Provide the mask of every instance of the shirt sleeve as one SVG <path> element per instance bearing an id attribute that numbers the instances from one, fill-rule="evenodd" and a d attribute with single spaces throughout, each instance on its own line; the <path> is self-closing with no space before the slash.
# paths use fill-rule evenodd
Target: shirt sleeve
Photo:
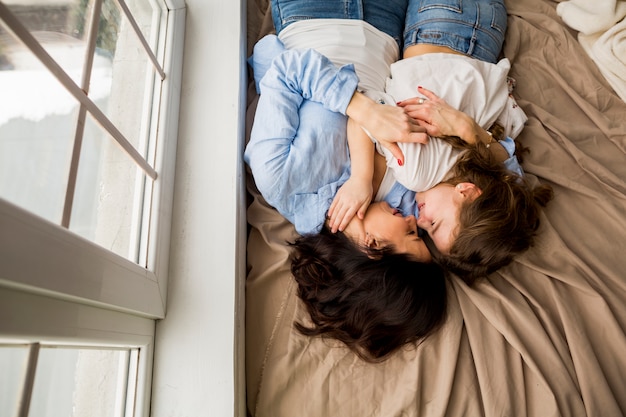
<path id="1" fill-rule="evenodd" d="M 357 86 L 359 80 L 353 65 L 349 64 L 341 67 L 335 66 L 330 59 L 313 49 L 299 49 L 287 50 L 276 35 L 267 35 L 255 45 L 253 55 L 247 60 L 253 69 L 257 93 L 262 94 L 277 90 L 284 93 L 290 92 L 300 94 L 302 98 L 321 103 L 327 109 L 344 114 Z"/>
<path id="2" fill-rule="evenodd" d="M 277 55 L 276 40 L 269 39 L 267 51 L 262 44 L 255 48 L 253 57 L 250 61 L 257 77 L 256 63 L 260 63 L 259 71 L 264 73 L 259 83 L 260 94 L 249 142 L 244 153 L 244 160 L 250 167 L 258 189 L 267 201 L 293 223 L 296 215 L 294 211 L 296 194 L 313 192 L 312 188 L 304 191 L 305 185 L 326 186 L 330 184 L 330 178 L 322 183 L 306 180 L 302 181 L 307 160 L 317 157 L 322 159 L 323 148 L 345 147 L 345 112 L 359 81 L 352 65 L 337 67 L 324 56 L 313 50 L 284 50 Z M 323 132 L 311 129 L 312 120 L 305 120 L 315 117 L 315 123 L 324 127 Z M 330 170 L 339 173 L 333 181 L 337 180 L 343 170 L 343 165 Z M 275 55 L 270 65 L 264 56 L 266 52 Z M 321 147 L 315 144 L 321 140 L 333 142 L 327 146 Z M 307 172 L 308 176 L 316 176 L 314 172 Z M 340 166 L 344 161 L 338 161 L 335 165 Z M 329 166 L 333 163 L 325 161 Z"/>
<path id="3" fill-rule="evenodd" d="M 499 142 L 505 149 L 509 155 L 509 158 L 503 162 L 504 166 L 510 171 L 522 176 L 524 175 L 523 170 L 515 154 L 515 143 L 513 139 L 507 136 L 506 138 L 499 141 Z"/>

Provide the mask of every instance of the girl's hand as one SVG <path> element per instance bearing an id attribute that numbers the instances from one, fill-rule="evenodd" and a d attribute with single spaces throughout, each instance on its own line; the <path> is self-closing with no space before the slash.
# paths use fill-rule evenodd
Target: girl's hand
<path id="1" fill-rule="evenodd" d="M 475 123 L 469 116 L 462 112 L 453 108 L 444 100 L 432 92 L 422 87 L 418 87 L 418 92 L 424 95 L 427 98 L 422 98 L 416 97 L 399 102 L 398 106 L 404 108 L 405 112 L 412 118 L 417 120 L 421 126 L 425 128 L 428 134 L 435 137 L 453 136 L 457 136 L 469 143 L 474 143 L 476 140 Z"/>
<path id="2" fill-rule="evenodd" d="M 355 214 L 362 220 L 372 199 L 373 189 L 371 180 L 362 180 L 358 178 L 352 177 L 338 189 L 328 212 L 329 220 L 329 226 L 332 232 L 343 231 Z"/>

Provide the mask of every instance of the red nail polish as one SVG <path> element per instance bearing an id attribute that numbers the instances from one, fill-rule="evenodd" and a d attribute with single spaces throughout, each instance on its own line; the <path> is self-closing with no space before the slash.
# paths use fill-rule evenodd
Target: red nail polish
<path id="1" fill-rule="evenodd" d="M 399 166 L 403 166 L 403 163 L 401 159 L 398 159 L 397 161 Z"/>
<path id="2" fill-rule="evenodd" d="M 396 106 L 397 104 L 398 106 L 402 103 L 400 102 L 396 102 Z"/>

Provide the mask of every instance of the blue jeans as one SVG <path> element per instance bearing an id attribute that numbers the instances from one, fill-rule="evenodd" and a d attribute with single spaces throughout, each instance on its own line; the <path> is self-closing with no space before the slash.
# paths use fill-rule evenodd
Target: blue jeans
<path id="1" fill-rule="evenodd" d="M 496 63 L 502 47 L 507 24 L 507 13 L 503 0 L 410 0 L 407 11 L 404 35 L 404 48 L 420 43 L 446 46 L 458 52 L 483 61 Z"/>
<path id="2" fill-rule="evenodd" d="M 312 0 L 305 1 L 301 0 L 271 0 L 271 10 L 275 29 L 277 34 L 290 24 L 301 20 L 325 18 L 348 19 L 363 20 L 395 39 L 402 51 L 402 34 L 405 22 L 405 15 L 407 8 L 408 0 Z"/>
<path id="3" fill-rule="evenodd" d="M 273 21 L 277 34 L 288 25 L 299 20 L 322 18 L 357 19 L 365 21 L 394 38 L 402 51 L 412 45 L 421 43 L 445 46 L 461 53 L 483 61 L 496 63 L 502 46 L 507 24 L 507 15 L 503 0 L 307 0 L 271 0 L 271 8 Z"/>

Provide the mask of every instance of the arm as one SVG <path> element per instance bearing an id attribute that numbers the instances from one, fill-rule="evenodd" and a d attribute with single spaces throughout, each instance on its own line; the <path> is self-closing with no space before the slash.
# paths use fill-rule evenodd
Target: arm
<path id="1" fill-rule="evenodd" d="M 488 146 L 490 151 L 497 160 L 503 162 L 511 157 L 506 149 L 485 130 L 480 127 L 473 119 L 466 114 L 451 107 L 442 99 L 430 91 L 418 86 L 418 91 L 428 98 L 426 100 L 415 98 L 405 100 L 397 105 L 401 107 L 413 118 L 419 120 L 421 125 L 426 128 L 427 132 L 433 137 L 456 136 L 470 144 L 481 142 Z"/>
<path id="2" fill-rule="evenodd" d="M 304 153 L 310 150 L 304 147 L 308 143 L 322 141 L 341 140 L 345 135 L 345 118 L 338 113 L 344 112 L 357 86 L 358 79 L 355 73 L 349 67 L 337 68 L 324 57 L 312 50 L 303 51 L 287 50 L 274 58 L 259 84 L 260 95 L 249 142 L 244 153 L 244 160 L 249 164 L 259 189 L 269 203 L 276 206 L 276 201 L 297 190 L 283 189 L 284 184 L 290 184 L 288 170 L 297 169 L 291 161 L 311 158 Z M 312 120 L 300 120 L 300 109 L 306 99 L 321 102 L 329 111 L 325 113 L 323 109 L 311 110 L 316 122 L 328 127 L 328 134 L 323 135 L 310 131 L 308 137 L 304 137 L 300 147 L 291 148 L 302 124 Z M 263 44 L 258 51 L 255 47 L 255 55 L 264 53 Z"/>
<path id="3" fill-rule="evenodd" d="M 259 84 L 260 94 L 249 142 L 245 149 L 244 160 L 249 165 L 257 187 L 267 202 L 276 209 L 295 226 L 297 231 L 302 234 L 318 232 L 325 219 L 330 204 L 336 193 L 338 186 L 346 181 L 349 175 L 349 158 L 346 140 L 346 117 L 340 113 L 326 109 L 321 104 L 312 102 L 304 97 L 325 97 L 332 106 L 345 108 L 356 88 L 358 79 L 355 74 L 347 69 L 341 70 L 333 66 L 306 65 L 305 58 L 318 59 L 301 51 L 286 51 L 275 57 Z"/>
<path id="4" fill-rule="evenodd" d="M 374 153 L 374 145 L 362 128 L 352 119 L 348 119 L 347 132 L 351 166 L 351 175 L 347 182 L 340 187 L 330 207 L 328 214 L 330 227 L 332 232 L 343 231 L 355 214 L 362 220 L 373 196 Z"/>
<path id="5" fill-rule="evenodd" d="M 356 91 L 358 79 L 352 65 L 348 65 L 338 68 L 327 58 L 314 50 L 287 51 L 275 35 L 268 35 L 258 42 L 251 60 L 258 91 L 274 88 L 286 88 L 306 99 L 320 103 L 328 110 L 338 112 L 353 118 L 370 132 L 382 145 L 390 148 L 398 158 L 403 161 L 403 154 L 394 142 L 414 142 L 425 143 L 429 140 L 424 128 L 405 114 L 403 110 L 394 106 L 380 104 Z M 336 88 L 339 79 L 344 79 L 347 84 L 341 88 Z M 270 75 L 261 88 L 262 80 L 269 71 Z"/>

